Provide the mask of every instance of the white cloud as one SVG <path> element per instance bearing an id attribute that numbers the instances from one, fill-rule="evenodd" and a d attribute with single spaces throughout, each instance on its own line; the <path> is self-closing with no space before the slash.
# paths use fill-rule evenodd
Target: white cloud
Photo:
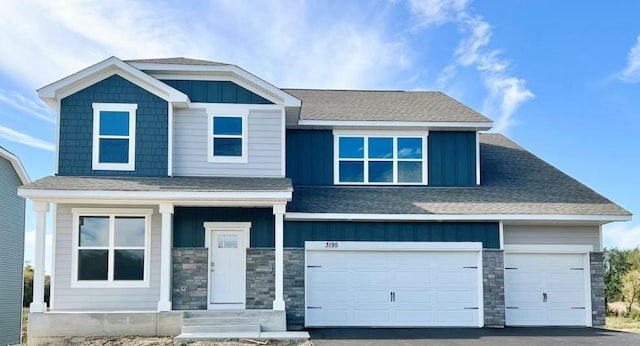
<path id="1" fill-rule="evenodd" d="M 55 151 L 55 144 L 47 142 L 12 129 L 4 126 L 0 126 L 0 137 L 7 140 L 32 147 L 49 151 Z"/>
<path id="2" fill-rule="evenodd" d="M 616 224 L 604 225 L 603 232 L 604 244 L 607 248 L 632 249 L 640 246 L 640 225 L 627 223 L 614 223 Z"/>
<path id="3" fill-rule="evenodd" d="M 460 31 L 466 35 L 459 43 L 453 57 L 453 61 L 443 69 L 438 78 L 438 83 L 441 88 L 446 88 L 447 83 L 456 76 L 458 67 L 473 67 L 479 72 L 488 93 L 483 102 L 483 113 L 495 119 L 494 131 L 506 132 L 514 122 L 512 118 L 517 109 L 525 102 L 533 98 L 534 94 L 527 88 L 525 79 L 513 76 L 509 71 L 510 61 L 501 57 L 501 50 L 489 49 L 493 32 L 489 23 L 480 16 L 474 15 L 468 7 L 469 1 L 443 0 L 411 0 L 411 9 L 421 25 L 441 25 L 451 23 L 457 25 Z"/>
<path id="4" fill-rule="evenodd" d="M 25 262 L 30 262 L 33 266 L 35 259 L 35 230 L 31 230 L 26 232 L 25 233 L 25 247 L 24 258 Z M 53 237 L 52 234 L 46 234 L 45 247 L 45 269 L 46 273 L 51 274 L 52 265 L 52 241 Z"/>
<path id="5" fill-rule="evenodd" d="M 0 89 L 0 101 L 16 109 L 27 113 L 37 118 L 51 123 L 55 123 L 55 113 L 40 101 L 34 101 L 15 91 Z"/>
<path id="6" fill-rule="evenodd" d="M 624 81 L 633 83 L 640 82 L 640 35 L 638 35 L 637 40 L 635 46 L 631 48 L 628 54 L 628 59 L 627 66 L 620 75 L 620 79 Z"/>

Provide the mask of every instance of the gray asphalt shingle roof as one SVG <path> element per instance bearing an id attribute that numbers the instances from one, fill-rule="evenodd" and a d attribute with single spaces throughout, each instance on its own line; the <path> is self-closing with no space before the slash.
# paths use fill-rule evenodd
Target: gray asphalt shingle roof
<path id="1" fill-rule="evenodd" d="M 302 101 L 302 105 L 300 119 L 305 120 L 371 121 L 441 122 L 492 122 L 488 118 L 441 92 L 427 91 L 377 91 L 355 90 L 325 90 L 303 89 L 281 89 Z"/>
<path id="2" fill-rule="evenodd" d="M 481 146 L 481 169 L 482 185 L 477 187 L 449 188 L 427 187 L 349 187 L 345 186 L 323 187 L 313 187 L 295 186 L 292 201 L 288 206 L 289 212 L 328 213 L 401 214 L 558 214 L 585 215 L 631 215 L 627 211 L 524 149 L 502 135 L 496 134 L 482 134 L 480 138 Z"/>
<path id="3" fill-rule="evenodd" d="M 23 186 L 22 189 L 46 190 L 95 191 L 174 191 L 201 192 L 212 192 L 265 191 L 282 192 L 291 191 L 292 187 L 290 179 L 284 178 L 261 178 L 239 177 L 86 177 L 64 176 L 49 176 Z"/>
<path id="4" fill-rule="evenodd" d="M 172 58 L 161 58 L 143 59 L 125 60 L 125 62 L 130 63 L 147 63 L 164 64 L 187 65 L 193 65 L 216 66 L 223 66 L 228 64 L 218 62 L 203 60 L 186 58 L 182 57 L 174 57 Z"/>

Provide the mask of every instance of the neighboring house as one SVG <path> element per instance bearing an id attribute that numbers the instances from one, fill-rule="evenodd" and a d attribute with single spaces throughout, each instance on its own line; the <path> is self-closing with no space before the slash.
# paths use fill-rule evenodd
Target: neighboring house
<path id="1" fill-rule="evenodd" d="M 17 195 L 18 187 L 30 182 L 27 174 L 18 157 L 0 146 L 0 345 L 17 344 L 21 342 L 22 309 L 23 299 L 23 281 L 25 222 L 25 200 Z"/>
<path id="2" fill-rule="evenodd" d="M 43 241 L 47 212 L 54 213 L 53 271 L 51 275 L 51 305 L 48 311 L 43 299 L 43 266 L 36 260 L 34 294 L 29 323 L 29 337 L 76 335 L 173 335 L 218 330 L 209 326 L 230 318 L 236 330 L 279 331 L 304 327 L 345 326 L 391 327 L 426 326 L 468 327 L 548 325 L 592 326 L 605 324 L 601 225 L 631 219 L 630 213 L 533 155 L 501 134 L 484 134 L 494 122 L 441 92 L 280 89 L 234 65 L 181 58 L 121 61 L 115 56 L 38 90 L 40 98 L 58 113 L 56 174 L 23 186 L 18 194 L 34 201 L 37 240 Z"/>

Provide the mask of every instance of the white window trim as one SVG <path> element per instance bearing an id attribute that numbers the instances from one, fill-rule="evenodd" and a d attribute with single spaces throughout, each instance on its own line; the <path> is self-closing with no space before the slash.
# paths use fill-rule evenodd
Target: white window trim
<path id="1" fill-rule="evenodd" d="M 93 103 L 93 137 L 92 160 L 92 170 L 107 170 L 130 171 L 135 171 L 135 165 L 136 119 L 137 104 L 119 103 Z M 101 138 L 117 138 L 122 139 L 127 138 L 129 141 L 129 159 L 128 163 L 101 163 L 99 160 L 99 143 Z M 129 136 L 100 136 L 100 113 L 103 111 L 125 111 L 129 112 Z"/>
<path id="2" fill-rule="evenodd" d="M 334 185 L 389 185 L 393 186 L 398 185 L 428 185 L 428 131 L 403 131 L 400 136 L 397 132 L 379 131 L 372 130 L 370 131 L 333 130 L 334 140 Z M 393 138 L 393 147 L 394 159 L 368 159 L 368 137 L 382 137 Z M 362 137 L 364 140 L 364 157 L 361 159 L 340 159 L 339 154 L 339 141 L 341 137 Z M 422 138 L 422 159 L 399 159 L 397 156 L 397 138 Z M 339 176 L 340 171 L 339 166 L 340 161 L 362 161 L 364 166 L 364 182 L 341 182 Z M 393 162 L 393 182 L 369 182 L 369 170 L 368 161 L 386 161 Z M 398 182 L 398 161 L 405 161 L 422 162 L 422 182 L 418 183 L 412 182 Z"/>
<path id="3" fill-rule="evenodd" d="M 214 112 L 208 111 L 207 114 L 208 120 L 207 133 L 208 143 L 207 151 L 208 162 L 215 163 L 247 163 L 248 161 L 247 151 L 248 145 L 248 126 L 247 122 L 248 116 L 248 112 L 238 113 L 240 112 L 232 112 L 218 111 Z M 213 135 L 213 127 L 214 125 L 213 118 L 217 116 L 222 117 L 237 117 L 242 119 L 242 133 L 240 136 L 236 135 Z M 213 139 L 215 138 L 238 138 L 242 140 L 242 155 L 238 157 L 222 156 L 214 156 L 214 148 Z"/>
<path id="4" fill-rule="evenodd" d="M 73 217 L 72 242 L 72 261 L 71 288 L 150 288 L 150 283 L 151 221 L 151 217 L 153 213 L 153 209 L 128 209 L 106 208 L 72 208 Z M 139 281 L 113 281 L 113 253 L 114 247 L 112 234 L 114 229 L 113 222 L 110 220 L 110 238 L 109 251 L 108 280 L 102 281 L 78 280 L 78 262 L 79 240 L 79 218 L 82 216 L 100 216 L 114 218 L 120 216 L 136 216 L 145 218 L 144 273 L 143 280 Z"/>

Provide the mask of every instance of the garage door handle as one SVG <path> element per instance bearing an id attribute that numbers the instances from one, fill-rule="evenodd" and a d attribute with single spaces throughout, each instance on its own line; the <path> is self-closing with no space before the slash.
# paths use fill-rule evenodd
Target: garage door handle
<path id="1" fill-rule="evenodd" d="M 519 307 L 507 306 L 506 309 L 519 309 Z"/>
<path id="2" fill-rule="evenodd" d="M 583 310 L 586 308 L 584 307 L 573 307 L 570 309 L 578 309 Z"/>
<path id="3" fill-rule="evenodd" d="M 584 268 L 579 268 L 575 267 L 577 268 L 570 268 L 570 270 L 584 270 Z"/>
<path id="4" fill-rule="evenodd" d="M 322 307 L 310 306 L 308 306 L 307 309 L 322 309 Z"/>
<path id="5" fill-rule="evenodd" d="M 464 307 L 464 309 L 469 310 L 477 310 L 480 308 L 476 307 Z"/>
<path id="6" fill-rule="evenodd" d="M 464 266 L 463 269 L 476 269 L 479 267 L 475 266 Z"/>
<path id="7" fill-rule="evenodd" d="M 515 267 L 505 267 L 505 270 L 516 270 L 519 268 Z"/>
<path id="8" fill-rule="evenodd" d="M 390 300 L 391 302 L 395 302 L 395 292 L 390 292 Z"/>
<path id="9" fill-rule="evenodd" d="M 307 268 L 320 268 L 323 266 L 311 265 L 307 265 Z"/>

